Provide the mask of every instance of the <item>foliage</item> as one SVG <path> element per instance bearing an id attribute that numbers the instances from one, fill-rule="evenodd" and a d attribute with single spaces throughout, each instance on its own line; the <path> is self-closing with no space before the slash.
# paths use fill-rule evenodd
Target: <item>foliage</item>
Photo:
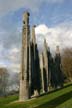
<path id="1" fill-rule="evenodd" d="M 8 85 L 7 86 L 8 80 L 9 75 L 7 69 L 5 68 L 0 68 L 0 95 L 5 95 L 6 93 L 7 87 Z"/>
<path id="2" fill-rule="evenodd" d="M 66 76 L 66 78 L 67 76 L 69 80 L 72 81 L 72 48 L 68 49 L 67 47 L 66 49 L 64 49 L 62 56 L 62 62 L 63 70 Z"/>

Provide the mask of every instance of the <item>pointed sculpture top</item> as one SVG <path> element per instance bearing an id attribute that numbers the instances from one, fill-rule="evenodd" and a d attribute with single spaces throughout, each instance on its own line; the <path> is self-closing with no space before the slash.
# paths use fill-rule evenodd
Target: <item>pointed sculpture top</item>
<path id="1" fill-rule="evenodd" d="M 30 13 L 26 11 L 25 13 L 24 11 L 23 18 L 23 24 L 25 25 L 29 25 L 29 19 Z"/>
<path id="2" fill-rule="evenodd" d="M 56 46 L 56 54 L 60 54 L 60 50 L 59 46 Z"/>
<path id="3" fill-rule="evenodd" d="M 33 44 L 36 44 L 36 40 L 35 33 L 35 29 L 36 25 L 33 25 L 32 28 L 32 40 Z"/>
<path id="4" fill-rule="evenodd" d="M 45 38 L 44 41 L 44 45 L 47 50 L 48 46 Z"/>
<path id="5" fill-rule="evenodd" d="M 37 25 L 33 25 L 34 29 L 36 26 Z"/>
<path id="6" fill-rule="evenodd" d="M 44 45 L 47 45 L 46 40 L 45 38 L 44 41 Z"/>

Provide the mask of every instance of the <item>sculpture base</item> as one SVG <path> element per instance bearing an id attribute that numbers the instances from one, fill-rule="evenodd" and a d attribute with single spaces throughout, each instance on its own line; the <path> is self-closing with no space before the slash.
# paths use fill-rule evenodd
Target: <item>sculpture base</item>
<path id="1" fill-rule="evenodd" d="M 20 80 L 20 90 L 19 99 L 20 101 L 24 101 L 29 99 L 29 83 L 28 82 L 24 80 Z"/>

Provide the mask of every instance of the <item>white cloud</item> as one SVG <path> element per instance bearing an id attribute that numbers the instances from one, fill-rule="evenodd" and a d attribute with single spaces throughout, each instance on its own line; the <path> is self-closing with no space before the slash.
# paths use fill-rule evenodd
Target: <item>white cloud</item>
<path id="1" fill-rule="evenodd" d="M 31 9 L 33 11 L 34 11 L 38 10 L 42 2 L 43 4 L 43 2 L 50 3 L 57 3 L 55 2 L 60 3 L 64 1 L 65 0 L 0 0 L 0 14 L 3 15 L 9 12 L 18 10 L 18 9 L 22 8 Z"/>
<path id="2" fill-rule="evenodd" d="M 42 46 L 43 42 L 44 38 L 45 38 L 47 42 L 49 47 L 53 50 L 55 50 L 55 48 L 58 44 L 62 50 L 63 48 L 68 47 L 72 47 L 72 26 L 70 27 L 69 27 L 65 25 L 63 26 L 64 25 L 60 26 L 62 25 L 53 28 L 49 28 L 45 25 L 44 24 L 37 26 L 35 30 L 36 32 L 37 42 L 39 42 L 39 45 L 42 45 L 40 46 L 42 49 L 43 45 Z"/>
<path id="3" fill-rule="evenodd" d="M 0 67 L 5 67 L 13 72 L 19 72 L 20 70 L 20 49 L 15 46 L 14 46 L 9 49 L 5 49 L 1 44 L 0 49 Z"/>
<path id="4" fill-rule="evenodd" d="M 43 24 L 44 25 L 40 24 L 42 25 L 38 25 L 35 30 L 36 32 L 36 34 L 41 34 L 45 35 L 48 31 L 49 30 L 47 26 Z"/>
<path id="5" fill-rule="evenodd" d="M 12 71 L 13 72 L 20 72 L 20 64 L 18 62 L 17 64 L 13 63 L 11 64 L 10 65 L 8 69 Z"/>

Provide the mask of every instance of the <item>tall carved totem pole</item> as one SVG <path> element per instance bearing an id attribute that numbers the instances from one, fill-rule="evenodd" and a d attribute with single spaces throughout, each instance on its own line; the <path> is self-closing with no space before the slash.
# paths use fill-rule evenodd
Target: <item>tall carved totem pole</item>
<path id="1" fill-rule="evenodd" d="M 29 71 L 30 66 L 30 62 L 29 59 L 30 61 L 29 57 L 30 53 L 29 55 L 30 50 L 29 52 L 30 46 L 29 48 L 30 44 L 30 33 L 29 18 L 29 13 L 27 12 L 26 11 L 23 15 L 23 22 L 22 37 L 22 50 L 21 54 L 22 52 L 21 58 L 22 56 L 21 61 L 21 66 L 20 81 L 20 93 L 19 98 L 22 102 L 23 99 L 23 101 L 29 99 L 30 97 L 30 91 L 29 93 L 30 90 L 29 79 L 30 69 Z"/>

